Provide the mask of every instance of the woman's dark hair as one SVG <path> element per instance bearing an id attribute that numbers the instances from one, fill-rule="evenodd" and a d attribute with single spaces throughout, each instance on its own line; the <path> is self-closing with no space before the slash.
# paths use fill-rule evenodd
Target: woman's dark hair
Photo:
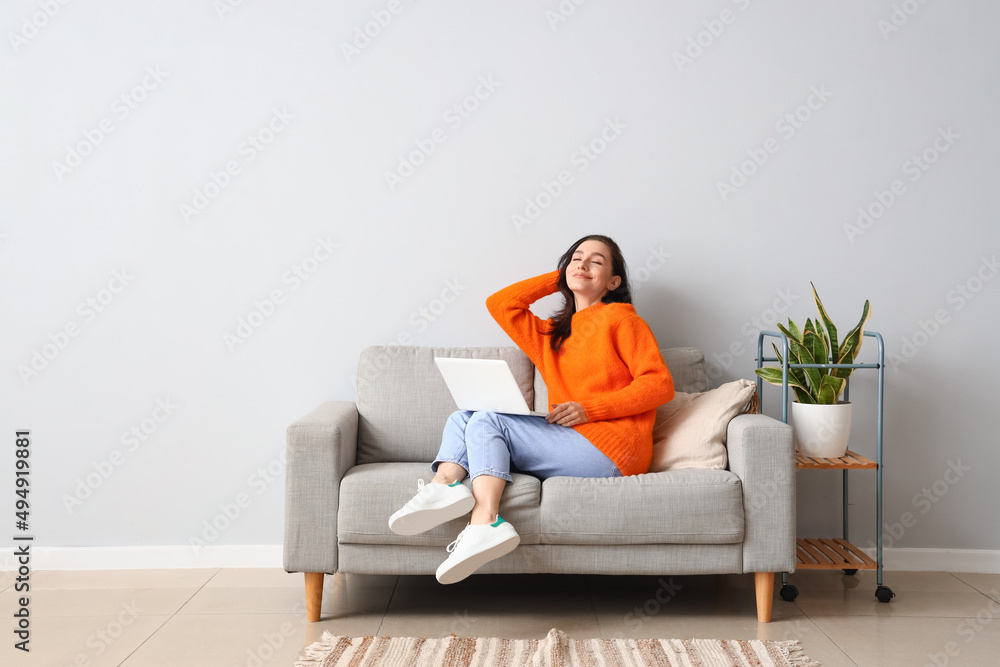
<path id="1" fill-rule="evenodd" d="M 621 281 L 617 288 L 608 292 L 602 299 L 602 303 L 632 303 L 626 264 L 620 249 L 612 239 L 603 235 L 588 235 L 575 242 L 560 258 L 558 264 L 559 273 L 558 290 L 563 295 L 565 302 L 562 308 L 551 318 L 552 327 L 548 333 L 550 337 L 550 345 L 553 351 L 558 352 L 572 333 L 572 316 L 576 311 L 574 294 L 567 285 L 566 274 L 567 268 L 575 252 L 583 242 L 590 240 L 598 241 L 606 245 L 611 251 L 611 261 L 612 275 L 620 277 Z"/>

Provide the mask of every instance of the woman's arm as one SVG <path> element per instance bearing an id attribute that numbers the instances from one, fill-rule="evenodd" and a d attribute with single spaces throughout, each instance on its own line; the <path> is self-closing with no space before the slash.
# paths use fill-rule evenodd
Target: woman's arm
<path id="1" fill-rule="evenodd" d="M 672 377 L 663 360 L 655 337 L 644 320 L 636 316 L 621 321 L 612 330 L 613 343 L 620 357 L 627 366 L 633 378 L 632 382 L 624 388 L 581 401 L 587 421 L 600 421 L 638 414 L 654 409 L 673 399 L 675 390 Z"/>
<path id="2" fill-rule="evenodd" d="M 541 368 L 543 347 L 548 344 L 549 323 L 531 313 L 530 306 L 534 302 L 557 291 L 559 270 L 521 281 L 499 291 L 487 298 L 486 305 L 490 313 L 502 328 L 537 367 Z"/>

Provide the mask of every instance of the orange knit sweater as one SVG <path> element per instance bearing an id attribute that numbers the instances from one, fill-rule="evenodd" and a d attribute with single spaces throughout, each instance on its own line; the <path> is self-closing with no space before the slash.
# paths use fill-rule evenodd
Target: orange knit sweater
<path id="1" fill-rule="evenodd" d="M 652 431 L 658 406 L 671 400 L 674 395 L 673 381 L 660 353 L 655 337 L 630 303 L 598 303 L 575 313 L 572 318 L 572 331 L 557 354 L 550 347 L 551 322 L 533 315 L 528 308 L 535 301 L 557 291 L 559 271 L 553 272 L 513 284 L 490 296 L 486 302 L 489 312 L 538 369 L 547 386 L 549 403 L 579 402 L 585 410 L 589 422 L 573 427 L 612 460 L 625 476 L 648 472 L 652 453 Z"/>

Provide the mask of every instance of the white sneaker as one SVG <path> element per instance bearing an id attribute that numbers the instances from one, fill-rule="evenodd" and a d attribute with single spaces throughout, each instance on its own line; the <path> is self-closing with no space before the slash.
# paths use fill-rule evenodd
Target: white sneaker
<path id="1" fill-rule="evenodd" d="M 393 533 L 408 536 L 420 534 L 446 522 L 463 516 L 471 512 L 475 504 L 475 500 L 471 490 L 459 481 L 452 484 L 425 483 L 423 479 L 418 479 L 418 493 L 388 519 L 389 527 Z"/>
<path id="2" fill-rule="evenodd" d="M 436 577 L 440 584 L 450 584 L 463 580 L 483 565 L 512 551 L 520 544 L 520 538 L 513 526 L 498 515 L 495 523 L 487 525 L 468 525 L 447 548 L 451 555 L 437 568 Z"/>

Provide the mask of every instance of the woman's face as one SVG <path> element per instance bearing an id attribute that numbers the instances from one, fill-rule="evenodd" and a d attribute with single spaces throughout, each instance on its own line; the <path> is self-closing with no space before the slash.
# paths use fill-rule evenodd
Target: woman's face
<path id="1" fill-rule="evenodd" d="M 601 300 L 607 292 L 618 287 L 621 281 L 620 277 L 613 275 L 611 251 L 606 244 L 596 240 L 587 240 L 580 244 L 573 254 L 566 270 L 566 282 L 571 291 L 576 295 L 578 304 L 583 303 L 585 307 Z"/>

